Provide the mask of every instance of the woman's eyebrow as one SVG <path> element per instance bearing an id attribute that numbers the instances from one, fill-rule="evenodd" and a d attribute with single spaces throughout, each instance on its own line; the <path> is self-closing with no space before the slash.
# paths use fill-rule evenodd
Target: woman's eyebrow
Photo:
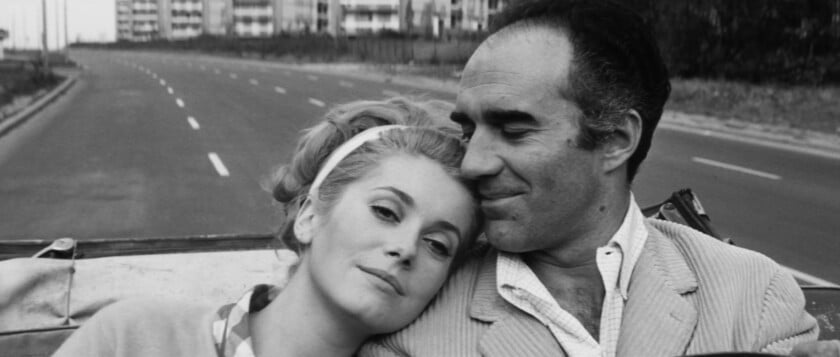
<path id="1" fill-rule="evenodd" d="M 450 231 L 454 232 L 457 237 L 459 243 L 461 241 L 462 235 L 460 229 L 452 223 L 448 221 L 442 220 L 435 223 L 435 226 L 440 228 L 441 229 Z"/>
<path id="2" fill-rule="evenodd" d="M 384 186 L 382 187 L 376 187 L 375 190 L 385 190 L 391 192 L 397 196 L 401 201 L 408 206 L 413 207 L 415 206 L 415 202 L 413 198 L 409 195 L 403 191 L 391 186 Z"/>

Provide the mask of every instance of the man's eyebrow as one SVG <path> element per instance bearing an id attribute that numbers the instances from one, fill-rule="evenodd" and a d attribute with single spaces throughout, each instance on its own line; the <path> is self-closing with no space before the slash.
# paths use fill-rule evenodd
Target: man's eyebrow
<path id="1" fill-rule="evenodd" d="M 537 124 L 538 122 L 536 118 L 529 113 L 516 110 L 489 109 L 483 113 L 483 117 L 486 122 L 492 125 L 506 124 L 510 123 L 531 124 Z"/>
<path id="2" fill-rule="evenodd" d="M 377 190 L 385 190 L 393 193 L 405 204 L 412 207 L 415 205 L 414 199 L 409 195 L 403 191 L 391 186 L 383 186 L 375 188 Z"/>

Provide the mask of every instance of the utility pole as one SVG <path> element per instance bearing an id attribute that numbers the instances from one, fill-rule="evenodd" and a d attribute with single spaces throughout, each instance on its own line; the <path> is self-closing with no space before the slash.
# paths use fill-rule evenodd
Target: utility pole
<path id="1" fill-rule="evenodd" d="M 65 51 L 65 55 L 68 56 L 69 54 L 69 49 L 68 30 L 68 26 L 67 5 L 67 1 L 69 0 L 64 0 L 64 35 Z"/>
<path id="2" fill-rule="evenodd" d="M 61 0 L 54 0 L 55 4 L 55 21 L 56 21 L 55 25 L 55 29 L 56 45 L 55 47 L 57 51 L 61 49 L 60 34 L 60 29 L 59 25 L 60 17 L 60 9 L 57 2 Z"/>
<path id="3" fill-rule="evenodd" d="M 46 0 L 42 0 L 42 58 L 43 70 L 45 74 L 49 72 L 48 53 L 47 32 L 48 34 L 47 21 L 47 17 Z"/>

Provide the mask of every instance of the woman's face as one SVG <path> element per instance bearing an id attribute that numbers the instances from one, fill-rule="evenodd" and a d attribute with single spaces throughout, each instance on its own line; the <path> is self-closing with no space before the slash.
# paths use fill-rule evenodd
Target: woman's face
<path id="1" fill-rule="evenodd" d="M 303 261 L 309 271 L 316 290 L 341 311 L 359 322 L 373 334 L 395 331 L 411 322 L 418 316 L 445 282 L 454 254 L 475 220 L 473 200 L 467 189 L 445 172 L 441 166 L 428 158 L 405 155 L 397 155 L 385 159 L 367 175 L 346 186 L 340 198 L 323 216 L 313 212 L 311 205 L 305 206 L 296 226 L 298 237 L 311 237 L 310 244 Z"/>

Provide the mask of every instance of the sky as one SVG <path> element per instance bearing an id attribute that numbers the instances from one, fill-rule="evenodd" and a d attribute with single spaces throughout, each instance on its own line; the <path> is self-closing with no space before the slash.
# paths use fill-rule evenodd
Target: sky
<path id="1" fill-rule="evenodd" d="M 96 42 L 115 41 L 115 0 L 45 0 L 47 9 L 48 48 L 53 49 L 57 46 L 63 47 L 65 43 L 64 24 L 64 4 L 67 3 L 67 30 L 69 41 L 74 42 L 79 40 L 89 42 Z M 1 43 L 4 48 L 40 48 L 41 44 L 42 22 L 42 0 L 0 0 L 0 28 L 8 30 L 11 36 Z"/>

